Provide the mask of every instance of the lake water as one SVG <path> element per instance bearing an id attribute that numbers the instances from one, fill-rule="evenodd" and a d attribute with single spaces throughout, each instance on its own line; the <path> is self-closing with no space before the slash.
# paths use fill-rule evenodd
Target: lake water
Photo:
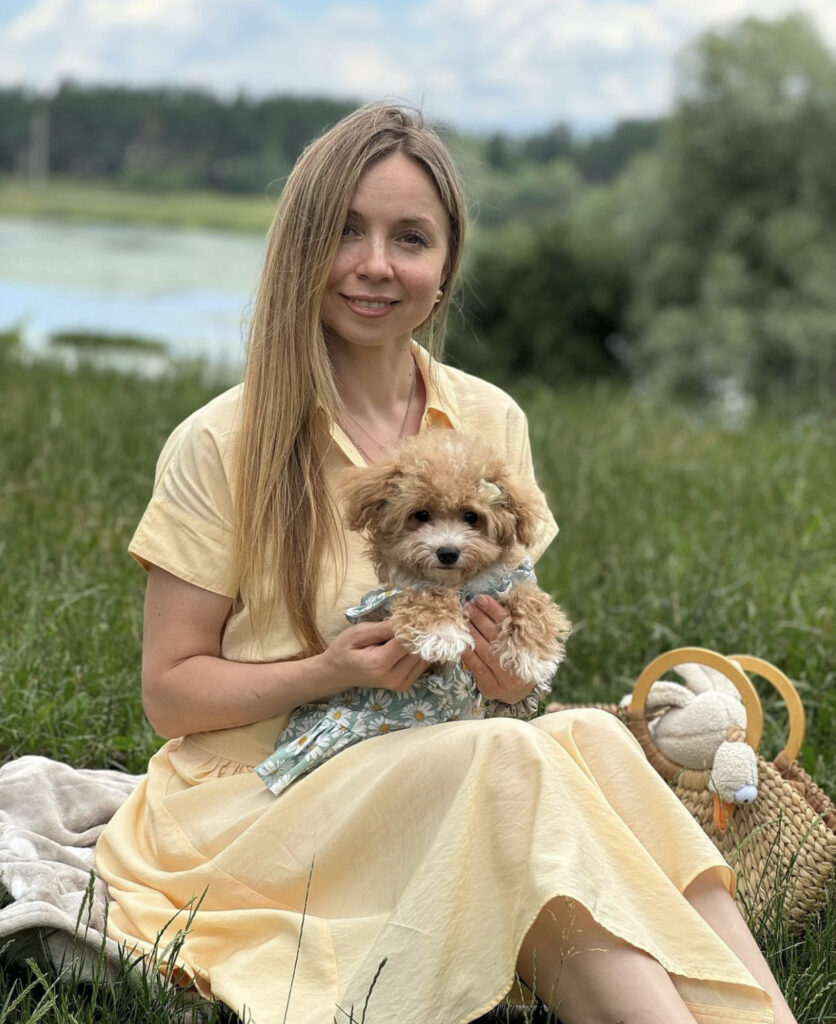
<path id="1" fill-rule="evenodd" d="M 26 350 L 35 353 L 50 352 L 49 335 L 63 331 L 89 331 L 99 334 L 126 334 L 164 342 L 174 358 L 202 358 L 211 365 L 238 369 L 242 362 L 248 315 L 262 262 L 266 242 L 262 237 L 203 230 L 109 223 L 86 223 L 0 218 L 0 331 L 20 326 Z M 138 361 L 151 373 L 159 357 L 126 353 L 123 362 Z"/>

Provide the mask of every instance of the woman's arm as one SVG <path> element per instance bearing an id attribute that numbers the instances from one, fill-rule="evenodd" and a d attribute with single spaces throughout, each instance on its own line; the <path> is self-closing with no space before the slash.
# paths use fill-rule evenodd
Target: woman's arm
<path id="1" fill-rule="evenodd" d="M 328 697 L 354 686 L 370 686 L 402 691 L 410 687 L 426 667 L 418 656 L 407 654 L 393 635 L 388 623 L 362 623 L 345 629 L 322 654 L 299 660 L 262 663 L 245 663 L 226 660 L 221 655 L 221 634 L 232 605 L 230 599 L 195 586 L 151 564 L 148 575 L 144 619 L 142 689 L 144 709 L 154 729 L 165 738 L 244 725 L 290 711 L 308 701 Z"/>

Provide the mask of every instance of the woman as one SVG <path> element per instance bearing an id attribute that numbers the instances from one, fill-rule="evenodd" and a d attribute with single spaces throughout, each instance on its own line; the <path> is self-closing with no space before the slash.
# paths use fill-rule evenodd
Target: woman
<path id="1" fill-rule="evenodd" d="M 386 622 L 345 627 L 344 610 L 375 584 L 359 538 L 342 532 L 331 486 L 344 465 L 377 461 L 397 440 L 431 427 L 477 432 L 501 449 L 521 473 L 532 475 L 525 418 L 501 391 L 433 359 L 460 257 L 465 215 L 455 174 L 443 146 L 415 112 L 373 105 L 350 116 L 309 147 L 291 174 L 276 213 L 254 315 L 245 385 L 218 397 L 176 429 L 160 456 L 153 496 L 130 551 L 148 570 L 143 657 L 143 700 L 150 721 L 169 741 L 151 761 L 147 779 L 109 825 L 98 846 L 98 866 L 111 891 L 110 933 L 141 951 L 168 940 L 191 918 L 178 963 L 183 977 L 259 1023 L 320 1024 L 364 1007 L 369 1021 L 464 1023 L 484 1013 L 511 989 L 515 971 L 568 1021 L 768 1021 L 793 1019 L 729 895 L 731 873 L 616 720 L 599 712 L 570 712 L 524 723 L 504 719 L 455 723 L 377 737 L 342 752 L 275 799 L 254 773 L 296 706 L 358 685 L 405 691 L 426 667 L 398 644 Z M 514 703 L 528 688 L 499 668 L 488 647 L 505 613 L 488 597 L 469 610 L 475 648 L 466 660 L 483 695 Z M 538 557 L 557 531 L 544 505 L 543 529 L 530 555 Z"/>

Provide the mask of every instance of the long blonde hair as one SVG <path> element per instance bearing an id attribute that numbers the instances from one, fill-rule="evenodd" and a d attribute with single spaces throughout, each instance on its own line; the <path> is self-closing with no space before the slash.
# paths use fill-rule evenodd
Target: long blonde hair
<path id="1" fill-rule="evenodd" d="M 326 647 L 316 622 L 316 605 L 324 553 L 340 560 L 343 554 L 342 531 L 324 482 L 323 465 L 332 420 L 340 404 L 320 318 L 323 295 L 351 201 L 363 172 L 374 162 L 399 151 L 419 162 L 433 181 L 449 220 L 449 246 L 441 301 L 415 335 L 439 359 L 451 288 L 460 261 L 465 225 L 465 205 L 455 171 L 446 149 L 418 111 L 385 104 L 361 107 L 312 143 L 301 155 L 287 181 L 275 213 L 251 323 L 243 401 L 242 431 L 234 492 L 235 573 L 237 588 L 252 610 L 259 632 L 281 611 L 288 616 L 302 655 L 315 654 Z"/>

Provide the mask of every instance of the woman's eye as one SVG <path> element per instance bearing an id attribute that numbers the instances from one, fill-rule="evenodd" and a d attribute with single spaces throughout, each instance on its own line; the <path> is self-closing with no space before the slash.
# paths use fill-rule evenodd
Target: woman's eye
<path id="1" fill-rule="evenodd" d="M 421 509 L 413 511 L 412 516 L 416 521 L 423 523 L 429 522 L 431 518 L 431 513 L 426 509 Z"/>
<path id="2" fill-rule="evenodd" d="M 464 512 L 463 517 L 464 521 L 469 525 L 474 526 L 478 523 L 479 517 L 477 513 L 473 511 L 469 510 Z"/>
<path id="3" fill-rule="evenodd" d="M 343 238 L 347 237 L 355 231 L 354 227 L 350 224 L 345 224 L 342 229 L 341 236 Z"/>
<path id="4" fill-rule="evenodd" d="M 401 240 L 410 245 L 426 246 L 427 242 L 423 235 L 415 231 L 408 231 L 401 236 Z"/>

